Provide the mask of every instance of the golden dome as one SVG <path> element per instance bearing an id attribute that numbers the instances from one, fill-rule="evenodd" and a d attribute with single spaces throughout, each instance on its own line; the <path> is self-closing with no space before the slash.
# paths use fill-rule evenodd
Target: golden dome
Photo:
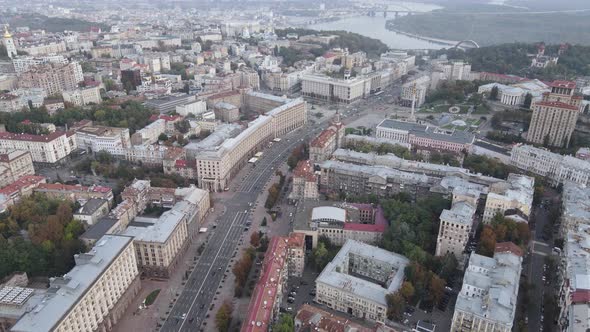
<path id="1" fill-rule="evenodd" d="M 8 30 L 8 25 L 5 25 L 4 28 L 4 38 L 12 38 L 12 37 Z"/>

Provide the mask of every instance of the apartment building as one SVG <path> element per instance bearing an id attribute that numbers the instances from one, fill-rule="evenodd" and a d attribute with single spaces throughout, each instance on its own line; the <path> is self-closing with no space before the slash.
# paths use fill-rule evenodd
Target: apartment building
<path id="1" fill-rule="evenodd" d="M 24 107 L 28 107 L 28 105 L 23 104 L 21 98 L 17 95 L 12 94 L 8 93 L 1 93 L 0 96 L 0 110 L 2 110 L 2 112 L 14 112 L 21 111 Z"/>
<path id="2" fill-rule="evenodd" d="M 172 95 L 154 99 L 147 100 L 144 104 L 149 107 L 153 108 L 162 114 L 174 112 L 177 106 L 185 105 L 196 101 L 196 97 L 193 95 L 189 95 L 182 93 Z"/>
<path id="3" fill-rule="evenodd" d="M 22 73 L 19 77 L 19 88 L 41 88 L 49 95 L 60 94 L 64 91 L 72 90 L 78 88 L 78 84 L 84 80 L 82 69 L 78 62 L 71 62 L 67 64 L 55 64 L 53 63 L 32 67 L 27 71 Z"/>
<path id="4" fill-rule="evenodd" d="M 301 77 L 302 88 L 300 93 L 305 97 L 313 98 L 329 102 L 333 102 L 349 104 L 369 96 L 371 92 L 371 80 L 366 77 L 356 77 L 348 79 L 339 79 L 313 74 L 306 74 Z"/>
<path id="5" fill-rule="evenodd" d="M 96 86 L 94 87 L 79 88 L 73 90 L 63 91 L 62 94 L 64 102 L 70 103 L 76 106 L 83 106 L 91 104 L 99 104 L 102 102 L 102 98 L 100 94 L 100 87 Z"/>
<path id="6" fill-rule="evenodd" d="M 205 101 L 201 100 L 199 100 L 183 105 L 176 106 L 176 113 L 184 117 L 185 117 L 190 114 L 192 114 L 196 116 L 204 113 L 207 112 L 207 105 Z"/>
<path id="7" fill-rule="evenodd" d="M 427 149 L 438 151 L 442 150 L 456 153 L 460 153 L 464 151 L 470 151 L 475 140 L 475 136 L 469 133 L 462 131 L 450 131 L 441 129 L 427 125 L 422 125 L 412 122 L 407 122 L 389 119 L 384 119 L 376 128 L 376 137 L 387 139 L 396 142 L 411 144 L 412 147 Z"/>
<path id="8" fill-rule="evenodd" d="M 446 78 L 451 81 L 462 80 L 472 80 L 471 69 L 471 65 L 462 61 L 454 61 L 450 62 L 444 62 L 435 64 L 435 68 L 441 70 Z"/>
<path id="9" fill-rule="evenodd" d="M 305 262 L 305 255 L 303 234 L 292 233 L 287 237 L 273 237 L 270 242 L 262 264 L 260 276 L 250 300 L 246 317 L 241 328 L 241 332 L 266 332 L 278 318 L 284 294 L 287 289 L 287 282 L 289 277 L 294 276 L 301 277 Z"/>
<path id="10" fill-rule="evenodd" d="M 427 193 L 429 189 L 436 181 L 432 178 L 423 174 L 419 174 L 401 171 L 396 169 L 384 166 L 370 166 L 351 164 L 333 160 L 328 160 L 319 165 L 320 169 L 320 192 L 336 194 L 343 194 L 355 196 L 361 196 L 370 193 L 374 194 L 380 197 L 388 197 L 401 192 L 405 192 L 414 197 L 418 197 Z"/>
<path id="11" fill-rule="evenodd" d="M 426 96 L 429 90 L 431 81 L 429 76 L 424 75 L 414 80 L 407 82 L 402 85 L 401 98 L 401 104 L 404 106 L 411 107 L 413 103 L 415 107 L 420 107 L 424 104 Z"/>
<path id="12" fill-rule="evenodd" d="M 575 82 L 563 81 L 555 81 L 550 84 L 551 89 L 551 93 L 544 93 L 540 101 L 534 101 L 532 107 L 533 112 L 529 128 L 526 137 L 528 142 L 559 147 L 568 147 L 572 135 L 575 128 L 579 113 L 582 111 L 582 96 L 574 95 L 576 86 Z"/>
<path id="13" fill-rule="evenodd" d="M 126 160 L 143 165 L 150 166 L 158 167 L 162 165 L 166 153 L 171 147 L 163 145 L 140 145 L 129 148 L 124 149 L 125 157 Z"/>
<path id="14" fill-rule="evenodd" d="M 26 175 L 34 175 L 35 171 L 31 154 L 29 151 L 17 150 L 10 150 L 5 153 L 0 153 L 0 187 L 3 187 Z"/>
<path id="15" fill-rule="evenodd" d="M 470 331 L 488 331 L 511 332 L 516 310 L 520 276 L 523 258 L 523 251 L 511 242 L 497 243 L 493 258 L 471 253 L 468 266 L 463 281 L 462 287 L 457 299 L 451 327 L 451 332 Z"/>
<path id="16" fill-rule="evenodd" d="M 23 73 L 36 66 L 52 63 L 66 65 L 69 61 L 62 55 L 57 55 L 48 55 L 36 57 L 32 56 L 19 56 L 12 59 L 12 62 L 16 73 L 19 74 Z"/>
<path id="17" fill-rule="evenodd" d="M 125 150 L 131 147 L 131 142 L 128 128 L 121 128 L 96 125 L 87 125 L 80 128 L 76 129 L 76 137 L 77 147 L 90 153 L 96 153 L 100 151 L 105 151 L 116 156 L 125 156 Z"/>
<path id="18" fill-rule="evenodd" d="M 238 107 L 232 104 L 225 102 L 217 102 L 213 107 L 215 118 L 224 122 L 228 122 L 229 123 L 238 121 L 240 116 Z"/>
<path id="19" fill-rule="evenodd" d="M 248 128 L 241 132 L 237 136 L 233 136 L 236 130 L 236 126 L 230 125 L 218 128 L 218 134 L 214 133 L 208 137 L 206 141 L 186 146 L 187 154 L 190 158 L 194 157 L 196 161 L 196 168 L 199 187 L 212 191 L 222 191 L 237 171 L 247 164 L 249 159 L 271 140 L 298 128 L 307 122 L 307 103 L 300 99 L 288 100 L 287 102 L 267 112 L 248 124 Z"/>
<path id="20" fill-rule="evenodd" d="M 91 186 L 69 185 L 57 183 L 50 184 L 48 183 L 42 183 L 34 189 L 35 192 L 42 193 L 51 198 L 69 200 L 73 202 L 80 201 L 86 201 L 92 199 L 103 199 L 108 201 L 110 206 L 113 202 L 114 198 L 113 193 L 111 188 L 102 186 L 95 185 Z"/>
<path id="21" fill-rule="evenodd" d="M 50 287 L 43 301 L 32 310 L 20 318 L 12 328 L 12 332 L 87 331 L 106 331 L 111 330 L 124 313 L 128 306 L 140 290 L 140 281 L 132 239 L 126 236 L 106 235 L 88 252 L 75 255 L 76 266 L 62 277 L 55 277 L 50 280 Z"/>
<path id="22" fill-rule="evenodd" d="M 319 200 L 318 182 L 318 178 L 315 174 L 313 166 L 309 160 L 300 160 L 293 171 L 292 191 L 289 195 L 289 199 L 293 201 L 302 200 Z"/>
<path id="23" fill-rule="evenodd" d="M 21 177 L 15 181 L 0 189 L 0 211 L 5 211 L 8 207 L 17 203 L 21 198 L 26 197 L 31 195 L 36 187 L 42 184 L 47 183 L 45 177 L 32 175 L 26 175 Z"/>
<path id="24" fill-rule="evenodd" d="M 529 217 L 531 212 L 534 192 L 534 178 L 527 176 L 518 174 L 510 173 L 506 182 L 501 182 L 491 185 L 486 200 L 485 208 L 482 221 L 485 223 L 491 222 L 495 215 L 499 213 L 503 215 L 509 210 L 516 210 L 527 218 Z"/>
<path id="25" fill-rule="evenodd" d="M 24 52 L 31 56 L 39 56 L 57 54 L 63 53 L 67 51 L 66 45 L 65 41 L 46 41 L 34 43 L 24 44 L 19 45 L 19 49 Z"/>
<path id="26" fill-rule="evenodd" d="M 440 216 L 440 220 L 439 231 L 437 239 L 436 256 L 443 256 L 447 254 L 453 254 L 460 262 L 472 231 L 476 206 L 464 201 L 458 202 L 453 202 L 451 209 L 447 209 L 443 210 Z"/>
<path id="27" fill-rule="evenodd" d="M 558 293 L 557 304 L 560 310 L 558 320 L 559 330 L 571 332 L 587 330 L 590 326 L 590 314 L 588 310 L 590 287 L 586 281 L 590 278 L 590 232 L 590 191 L 587 187 L 569 182 L 564 184 L 562 200 L 561 235 L 564 240 L 563 250 L 559 252 L 560 256 L 558 267 Z"/>
<path id="28" fill-rule="evenodd" d="M 183 213 L 174 210 L 170 210 L 163 213 L 159 218 L 137 217 L 132 221 L 122 235 L 133 237 L 136 255 L 138 264 L 144 274 L 148 276 L 166 278 L 170 275 L 171 270 L 175 267 L 178 260 L 178 253 L 186 247 L 188 236 L 187 222 L 186 221 L 187 216 Z"/>
<path id="29" fill-rule="evenodd" d="M 383 323 L 387 317 L 387 307 L 386 294 L 393 293 L 399 289 L 404 279 L 404 270 L 410 261 L 405 257 L 364 243 L 352 240 L 347 240 L 333 260 L 323 270 L 316 280 L 316 286 L 317 292 L 315 301 L 334 310 L 347 313 L 359 318 Z"/>
<path id="30" fill-rule="evenodd" d="M 92 225 L 96 223 L 99 218 L 109 213 L 109 201 L 105 199 L 97 199 L 91 198 L 84 202 L 80 208 L 73 213 L 73 218 L 79 220 L 83 222 L 87 225 Z"/>
<path id="31" fill-rule="evenodd" d="M 75 136 L 74 132 L 66 132 L 56 131 L 47 135 L 18 134 L 6 132 L 0 132 L 0 152 L 5 153 L 12 150 L 22 150 L 30 152 L 33 162 L 44 163 L 54 163 L 59 162 L 68 157 L 71 152 L 77 148 Z"/>
<path id="32" fill-rule="evenodd" d="M 323 332 L 338 331 L 371 332 L 395 332 L 398 331 L 381 323 L 376 323 L 369 328 L 366 324 L 362 325 L 342 315 L 336 315 L 333 313 L 312 305 L 307 304 L 303 304 L 297 313 L 294 319 L 295 328 L 294 332 L 313 331 Z"/>
<path id="33" fill-rule="evenodd" d="M 528 145 L 519 144 L 514 146 L 511 151 L 511 156 L 510 160 L 511 164 L 522 170 L 536 174 L 547 178 L 555 185 L 562 183 L 571 182 L 583 185 L 590 185 L 590 162 L 586 160 L 581 159 L 550 152 L 549 150 Z"/>
<path id="34" fill-rule="evenodd" d="M 143 145 L 149 145 L 157 143 L 161 134 L 165 133 L 166 129 L 166 121 L 163 119 L 158 119 L 153 122 L 147 125 L 143 128 L 135 132 L 131 137 L 131 141 L 134 146 Z"/>

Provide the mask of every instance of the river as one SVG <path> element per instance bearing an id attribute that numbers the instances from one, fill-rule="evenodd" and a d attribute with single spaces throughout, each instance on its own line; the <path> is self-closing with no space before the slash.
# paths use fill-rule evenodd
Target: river
<path id="1" fill-rule="evenodd" d="M 374 16 L 360 16 L 344 18 L 340 20 L 309 25 L 307 27 L 311 29 L 320 30 L 343 30 L 356 33 L 380 40 L 393 49 L 436 49 L 447 48 L 450 46 L 431 42 L 391 31 L 386 29 L 385 25 L 387 20 L 395 18 L 393 13 L 388 13 L 388 17 L 383 17 L 383 13 L 381 12 Z M 399 3 L 400 8 L 409 8 L 414 11 L 423 12 L 431 11 L 440 8 L 434 5 L 415 3 Z M 395 10 L 395 2 L 389 5 L 389 10 Z"/>

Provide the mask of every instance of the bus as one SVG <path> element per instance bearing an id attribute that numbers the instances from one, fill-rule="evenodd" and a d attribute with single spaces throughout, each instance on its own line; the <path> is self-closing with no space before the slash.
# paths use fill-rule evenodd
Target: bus
<path id="1" fill-rule="evenodd" d="M 259 152 L 255 154 L 254 157 L 259 158 L 263 155 L 263 152 Z"/>

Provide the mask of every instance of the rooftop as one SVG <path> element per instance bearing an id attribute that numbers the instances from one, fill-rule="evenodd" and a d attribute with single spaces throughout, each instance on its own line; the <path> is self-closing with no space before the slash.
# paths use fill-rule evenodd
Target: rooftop
<path id="1" fill-rule="evenodd" d="M 100 199 L 92 198 L 87 201 L 84 204 L 75 214 L 80 215 L 91 215 L 93 214 L 100 208 L 105 204 L 108 204 L 108 201 L 104 199 Z"/>
<path id="2" fill-rule="evenodd" d="M 476 137 L 472 134 L 464 131 L 454 130 L 450 132 L 431 126 L 427 126 L 415 123 L 388 119 L 384 119 L 377 127 L 377 129 L 384 128 L 410 132 L 409 134 L 419 137 L 455 143 L 462 144 L 472 144 Z"/>
<path id="3" fill-rule="evenodd" d="M 361 242 L 349 239 L 345 243 L 336 256 L 324 269 L 316 280 L 316 284 L 320 283 L 328 286 L 346 291 L 353 294 L 358 297 L 371 301 L 383 306 L 388 306 L 385 298 L 386 294 L 394 292 L 400 288 L 403 281 L 405 267 L 409 264 L 409 260 L 405 257 Z M 348 266 L 349 255 L 352 254 L 373 261 L 377 264 L 387 264 L 396 269 L 388 275 L 387 288 L 375 283 L 340 271 L 342 266 Z"/>
<path id="4" fill-rule="evenodd" d="M 342 222 L 346 222 L 346 210 L 340 208 L 329 206 L 323 206 L 319 207 L 313 208 L 311 217 L 311 221 L 335 220 Z"/>
<path id="5" fill-rule="evenodd" d="M 132 243 L 132 238 L 124 236 L 106 235 L 100 239 L 94 247 L 87 253 L 76 255 L 76 266 L 62 277 L 56 278 L 51 282 L 51 286 L 44 300 L 31 311 L 25 315 L 13 326 L 12 331 L 19 332 L 35 332 L 50 331 L 75 307 L 78 302 L 119 256 L 122 251 Z"/>
<path id="6" fill-rule="evenodd" d="M 122 234 L 128 236 L 133 237 L 135 241 L 162 243 L 167 242 L 170 237 L 178 226 L 184 219 L 185 215 L 178 211 L 170 210 L 165 212 L 158 218 L 136 217 Z"/>
<path id="7" fill-rule="evenodd" d="M 66 135 L 66 132 L 58 131 L 46 135 L 20 134 L 13 133 L 7 132 L 0 132 L 0 140 L 16 140 L 21 141 L 44 142 L 50 142 L 63 136 Z"/>

